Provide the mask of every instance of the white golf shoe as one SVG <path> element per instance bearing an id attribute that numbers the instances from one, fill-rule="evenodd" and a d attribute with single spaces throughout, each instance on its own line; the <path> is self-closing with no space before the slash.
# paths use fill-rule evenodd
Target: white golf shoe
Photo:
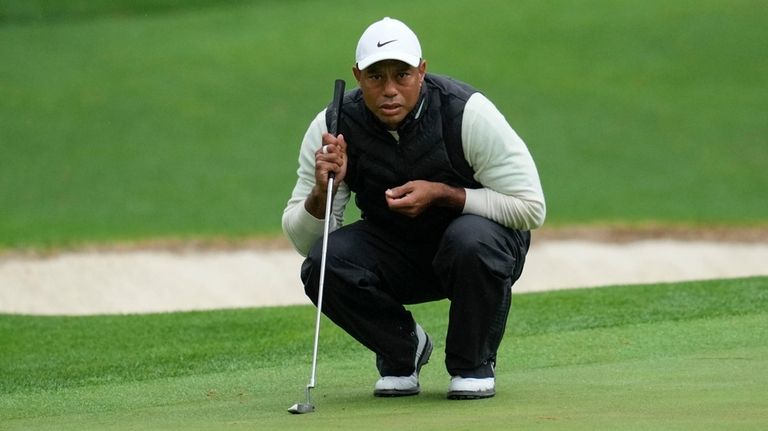
<path id="1" fill-rule="evenodd" d="M 411 375 L 405 376 L 383 376 L 375 383 L 374 392 L 374 396 L 381 397 L 392 397 L 414 395 L 420 393 L 419 377 L 419 373 L 422 366 L 428 362 L 433 348 L 431 340 L 424 330 L 417 323 L 416 328 L 416 334 L 418 341 L 415 360 L 415 370 Z"/>
<path id="2" fill-rule="evenodd" d="M 479 378 L 466 378 L 459 376 L 452 376 L 447 395 L 449 399 L 459 400 L 466 399 L 476 399 L 493 397 L 495 394 L 495 377 Z"/>

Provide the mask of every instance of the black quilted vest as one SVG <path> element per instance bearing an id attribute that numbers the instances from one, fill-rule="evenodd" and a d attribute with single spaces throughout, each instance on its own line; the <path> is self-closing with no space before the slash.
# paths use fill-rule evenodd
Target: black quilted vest
<path id="1" fill-rule="evenodd" d="M 384 196 L 385 190 L 402 185 L 411 180 L 425 180 L 444 183 L 455 187 L 472 188 L 482 187 L 473 178 L 473 171 L 464 158 L 461 139 L 462 118 L 467 99 L 477 91 L 466 84 L 444 77 L 427 74 L 422 87 L 420 99 L 398 129 L 399 142 L 392 136 L 384 125 L 366 108 L 360 88 L 345 93 L 339 132 L 344 135 L 348 146 L 348 169 L 344 181 L 355 194 L 355 200 L 363 218 L 384 227 L 392 229 L 414 239 L 437 238 L 460 212 L 438 207 L 432 207 L 417 217 L 411 218 L 389 210 Z"/>

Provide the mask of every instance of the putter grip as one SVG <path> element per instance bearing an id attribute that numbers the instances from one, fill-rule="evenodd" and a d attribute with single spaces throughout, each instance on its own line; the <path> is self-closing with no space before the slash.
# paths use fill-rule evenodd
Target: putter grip
<path id="1" fill-rule="evenodd" d="M 335 137 L 338 135 L 338 130 L 341 117 L 341 109 L 345 88 L 345 81 L 342 79 L 337 79 L 334 86 L 333 99 L 330 108 L 331 109 L 330 122 L 328 132 Z M 329 173 L 329 178 L 335 178 L 335 173 L 334 172 Z"/>
<path id="2" fill-rule="evenodd" d="M 338 128 L 341 116 L 341 109 L 345 88 L 345 81 L 341 79 L 337 79 L 334 86 L 333 99 L 331 106 L 331 110 L 329 129 L 329 133 L 334 136 L 338 136 Z"/>

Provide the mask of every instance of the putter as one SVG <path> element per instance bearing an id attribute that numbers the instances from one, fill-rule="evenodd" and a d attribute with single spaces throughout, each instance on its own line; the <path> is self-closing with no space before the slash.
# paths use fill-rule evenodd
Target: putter
<path id="1" fill-rule="evenodd" d="M 322 241 L 321 265 L 317 306 L 313 351 L 310 380 L 306 387 L 306 402 L 293 404 L 287 411 L 293 414 L 301 414 L 314 412 L 315 408 L 312 402 L 311 395 L 311 389 L 315 388 L 318 348 L 322 305 L 326 263 L 327 248 L 332 204 L 332 193 L 335 174 L 330 171 L 328 181 L 323 237 Z M 345 81 L 338 79 L 335 83 L 332 103 L 330 107 L 331 111 L 329 129 L 329 133 L 336 137 L 338 131 L 338 127 L 341 114 L 341 107 L 345 86 Z"/>

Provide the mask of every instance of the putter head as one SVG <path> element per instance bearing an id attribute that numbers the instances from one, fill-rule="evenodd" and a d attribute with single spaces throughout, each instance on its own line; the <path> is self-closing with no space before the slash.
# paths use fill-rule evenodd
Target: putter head
<path id="1" fill-rule="evenodd" d="M 307 403 L 298 403 L 291 406 L 288 410 L 288 412 L 294 414 L 301 414 L 314 412 L 315 409 L 313 404 Z"/>

